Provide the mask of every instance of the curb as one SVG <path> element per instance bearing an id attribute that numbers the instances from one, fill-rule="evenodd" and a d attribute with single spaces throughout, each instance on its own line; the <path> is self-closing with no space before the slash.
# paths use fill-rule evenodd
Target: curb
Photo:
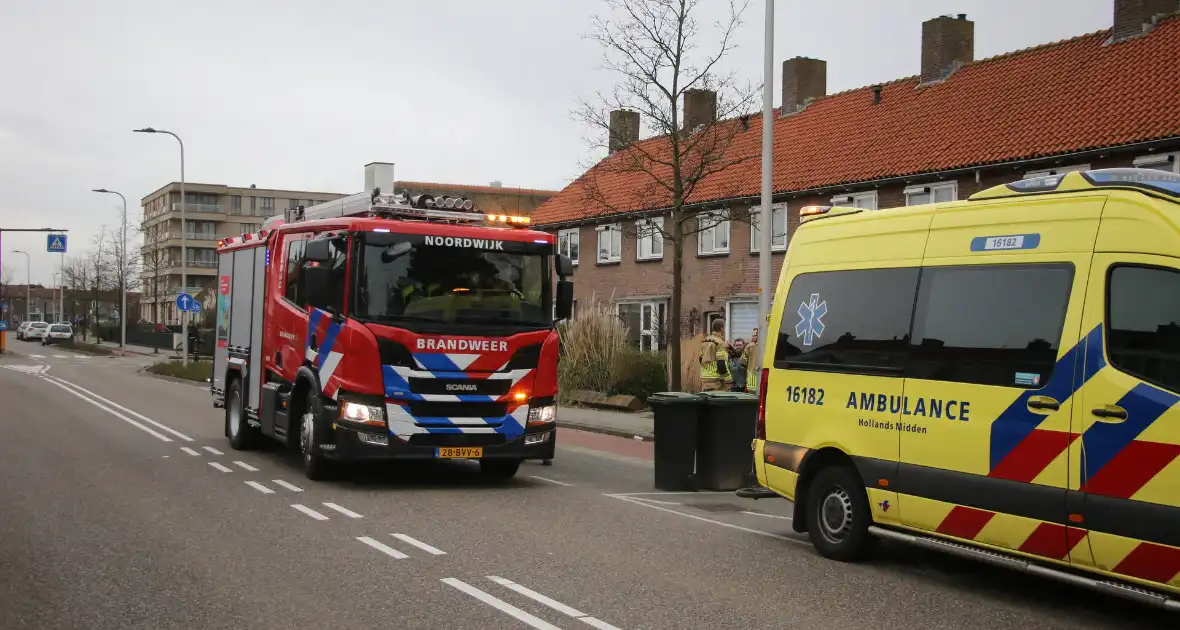
<path id="1" fill-rule="evenodd" d="M 622 429 L 565 421 L 558 419 L 555 424 L 560 428 L 564 427 L 575 430 L 604 434 L 627 439 L 637 439 L 647 442 L 655 441 L 652 435 L 639 435 L 633 432 Z"/>
<path id="2" fill-rule="evenodd" d="M 203 390 L 210 383 L 206 382 L 201 382 L 164 375 L 156 374 L 149 371 L 147 367 L 143 367 L 136 371 L 138 375 L 146 377 L 153 378 L 168 382 L 196 387 Z"/>

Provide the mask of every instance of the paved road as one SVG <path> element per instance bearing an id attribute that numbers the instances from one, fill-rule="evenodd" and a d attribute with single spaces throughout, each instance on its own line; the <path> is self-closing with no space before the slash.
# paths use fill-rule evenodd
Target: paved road
<path id="1" fill-rule="evenodd" d="M 207 390 L 137 374 L 130 363 L 38 355 L 44 358 L 6 355 L 0 359 L 0 628 L 506 628 L 690 629 L 819 628 L 989 629 L 1176 628 L 1176 617 L 1062 585 L 888 543 L 873 562 L 848 566 L 820 558 L 790 530 L 786 501 L 745 502 L 728 494 L 651 494 L 651 444 L 563 430 L 554 466 L 527 465 L 511 483 L 485 483 L 464 463 L 360 469 L 337 481 L 315 484 L 302 478 L 296 463 L 275 450 L 231 452 L 222 436 L 221 411 L 211 408 Z"/>

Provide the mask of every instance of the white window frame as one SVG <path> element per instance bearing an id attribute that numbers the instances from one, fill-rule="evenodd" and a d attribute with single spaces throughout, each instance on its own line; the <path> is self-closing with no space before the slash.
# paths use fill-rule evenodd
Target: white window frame
<path id="1" fill-rule="evenodd" d="M 639 219 L 635 221 L 636 239 L 636 261 L 655 260 L 661 260 L 663 253 L 664 237 L 663 233 L 664 223 L 664 216 Z"/>
<path id="2" fill-rule="evenodd" d="M 596 261 L 600 264 L 609 264 L 621 262 L 622 237 L 622 229 L 619 223 L 602 225 L 597 226 Z M 613 242 L 608 243 L 607 256 L 603 257 L 602 242 L 604 235 L 612 240 Z M 611 252 L 612 248 L 616 251 Z"/>
<path id="3" fill-rule="evenodd" d="M 873 191 L 833 196 L 830 201 L 833 206 L 850 207 L 855 207 L 867 210 L 874 211 L 879 209 L 878 202 L 878 194 L 876 190 Z M 871 203 L 867 206 L 861 205 L 861 202 L 867 200 Z"/>
<path id="4" fill-rule="evenodd" d="M 1164 153 L 1144 155 L 1135 158 L 1133 162 L 1133 166 L 1140 167 L 1159 164 L 1171 160 L 1171 173 L 1180 174 L 1180 152 L 1174 153 Z"/>
<path id="5" fill-rule="evenodd" d="M 571 228 L 559 230 L 557 234 L 557 246 L 558 254 L 564 255 L 570 258 L 572 265 L 577 266 L 579 263 L 581 249 L 580 244 L 580 228 Z M 578 256 L 570 256 L 571 249 L 569 245 L 572 240 L 578 243 Z M 563 249 L 563 240 L 565 241 L 564 250 Z"/>
<path id="6" fill-rule="evenodd" d="M 748 299 L 736 298 L 728 301 L 724 312 L 725 322 L 725 336 L 726 340 L 731 342 L 735 340 L 732 329 L 731 322 L 733 321 L 732 312 L 733 305 L 738 304 L 754 305 L 756 308 L 759 302 L 755 299 Z M 755 324 L 758 326 L 760 325 L 756 318 Z M 748 343 L 750 341 L 748 338 L 744 340 Z"/>
<path id="7" fill-rule="evenodd" d="M 1090 170 L 1090 164 L 1083 164 L 1057 167 L 1028 172 L 1024 176 L 1025 179 L 1055 175 L 1062 175 L 1067 173 Z"/>
<path id="8" fill-rule="evenodd" d="M 648 339 L 648 352 L 659 352 L 661 330 L 664 323 L 659 317 L 660 305 L 664 306 L 666 317 L 668 305 L 665 300 L 624 300 L 616 303 L 615 308 L 615 315 L 622 321 L 621 308 L 625 305 L 629 306 L 638 305 L 640 312 L 640 328 L 637 332 L 639 339 L 639 349 L 644 350 L 644 338 Z M 651 316 L 646 319 L 654 322 L 654 326 L 643 328 L 643 323 L 645 319 L 645 311 L 650 311 Z"/>
<path id="9" fill-rule="evenodd" d="M 931 203 L 935 203 L 934 198 L 936 191 L 951 190 L 951 201 L 958 200 L 957 182 L 954 181 L 907 187 L 903 190 L 906 200 L 906 206 L 921 205 Z M 914 202 L 913 199 L 919 195 L 928 195 L 930 200 L 922 202 Z"/>
<path id="10" fill-rule="evenodd" d="M 771 205 L 772 215 L 772 237 L 771 252 L 777 252 L 786 251 L 788 243 L 788 203 L 779 203 Z M 761 240 L 758 230 L 760 218 L 761 206 L 755 206 L 750 209 L 750 253 L 759 253 Z M 775 238 L 779 236 L 774 230 L 774 219 L 782 216 L 783 231 L 781 238 L 781 244 L 775 243 Z"/>
<path id="11" fill-rule="evenodd" d="M 698 215 L 697 250 L 698 256 L 726 255 L 730 252 L 731 242 L 731 236 L 730 221 L 727 213 L 721 212 L 706 212 Z M 718 231 L 724 227 L 726 245 L 722 248 L 716 246 L 716 238 Z M 706 233 L 710 245 L 706 249 Z M 708 223 L 713 223 L 707 227 L 703 227 Z"/>

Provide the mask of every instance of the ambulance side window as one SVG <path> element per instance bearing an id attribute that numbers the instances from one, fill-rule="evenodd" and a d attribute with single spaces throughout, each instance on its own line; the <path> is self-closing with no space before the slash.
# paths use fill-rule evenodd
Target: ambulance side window
<path id="1" fill-rule="evenodd" d="M 1073 266 L 1066 263 L 1013 265 L 980 265 L 949 267 L 927 267 L 923 269 L 914 317 L 913 340 L 906 374 L 908 378 L 1034 389 L 1039 389 L 1047 383 L 1054 370 L 1073 278 Z"/>
<path id="2" fill-rule="evenodd" d="M 288 242 L 284 294 L 287 299 L 298 306 L 305 306 L 300 300 L 299 292 L 304 258 L 303 254 L 305 240 L 303 235 L 293 235 Z"/>
<path id="3" fill-rule="evenodd" d="M 1107 310 L 1107 336 L 1108 352 L 1112 366 L 1123 372 L 1176 392 L 1180 392 L 1180 272 L 1168 269 L 1125 265 L 1115 267 L 1110 271 Z"/>

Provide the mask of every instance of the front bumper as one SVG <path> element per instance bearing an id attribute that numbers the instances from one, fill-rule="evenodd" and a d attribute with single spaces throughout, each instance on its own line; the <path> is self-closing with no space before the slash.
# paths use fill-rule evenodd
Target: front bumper
<path id="1" fill-rule="evenodd" d="M 326 458 L 345 461 L 417 460 L 436 459 L 438 446 L 413 444 L 390 434 L 385 430 L 371 429 L 343 424 L 335 424 L 322 451 Z M 527 428 L 525 433 L 513 440 L 494 445 L 482 445 L 483 453 L 482 459 L 499 459 L 548 460 L 554 457 L 556 437 L 556 428 L 554 423 L 541 426 Z M 387 444 L 376 444 L 365 440 L 366 435 L 379 440 L 382 436 L 387 440 Z M 526 440 L 536 440 L 536 436 L 545 436 L 538 442 L 526 444 Z M 467 446 L 459 444 L 441 446 Z"/>

